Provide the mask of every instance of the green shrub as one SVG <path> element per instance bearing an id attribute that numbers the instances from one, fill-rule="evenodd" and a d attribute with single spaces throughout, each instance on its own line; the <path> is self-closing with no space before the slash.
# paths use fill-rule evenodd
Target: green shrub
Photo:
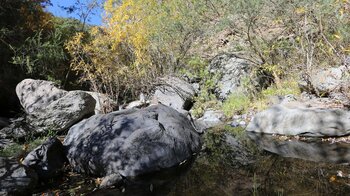
<path id="1" fill-rule="evenodd" d="M 247 94 L 242 92 L 238 92 L 232 93 L 224 103 L 223 102 L 222 109 L 226 116 L 231 116 L 235 114 L 239 114 L 247 112 L 250 109 L 260 111 L 266 109 L 269 105 L 270 97 L 275 96 L 283 96 L 291 94 L 297 96 L 301 93 L 297 82 L 294 78 L 290 79 L 281 79 L 279 85 L 275 84 L 255 94 L 251 94 L 247 95 Z"/>
<path id="2" fill-rule="evenodd" d="M 300 90 L 298 86 L 298 82 L 295 80 L 289 79 L 285 79 L 287 80 L 282 80 L 279 88 L 277 85 L 273 85 L 261 91 L 261 95 L 263 98 L 267 98 L 271 96 L 284 96 L 289 94 L 298 95 L 300 94 Z"/>
<path id="3" fill-rule="evenodd" d="M 201 86 L 201 90 L 198 95 L 194 100 L 195 101 L 194 105 L 192 109 L 192 113 L 195 118 L 199 118 L 199 117 L 203 116 L 204 112 L 208 109 L 219 109 L 220 107 L 220 103 L 217 99 L 216 97 L 211 91 L 214 87 L 213 88 L 214 83 L 213 80 L 207 79 Z"/>
<path id="4" fill-rule="evenodd" d="M 47 138 L 48 137 L 41 137 L 43 138 L 38 138 L 34 140 L 26 142 L 25 144 L 21 144 L 15 143 L 6 147 L 2 149 L 0 149 L 0 156 L 7 157 L 15 157 L 22 156 L 33 150 L 35 148 L 43 143 Z"/>
<path id="5" fill-rule="evenodd" d="M 220 109 L 220 104 L 213 92 L 214 92 L 217 81 L 218 75 L 216 74 L 209 73 L 208 68 L 207 70 L 208 65 L 208 61 L 198 56 L 195 56 L 187 60 L 186 68 L 182 69 L 181 73 L 187 75 L 190 77 L 200 78 L 200 91 L 194 101 L 195 101 L 194 105 L 192 109 L 192 115 L 197 118 L 201 117 L 207 109 Z"/>
<path id="6" fill-rule="evenodd" d="M 294 79 L 283 79 L 285 80 L 281 80 L 280 85 L 273 84 L 273 85 L 261 91 L 252 102 L 251 107 L 253 109 L 259 111 L 266 109 L 269 105 L 270 100 L 270 97 L 275 96 L 283 96 L 291 94 L 297 96 L 301 93 L 296 80 Z"/>
<path id="7" fill-rule="evenodd" d="M 222 106 L 222 109 L 226 116 L 231 116 L 234 114 L 239 113 L 239 114 L 243 113 L 247 111 L 250 105 L 250 101 L 249 97 L 245 94 L 240 92 L 236 92 L 229 95 L 229 97 L 224 102 Z"/>
<path id="8" fill-rule="evenodd" d="M 55 78 L 60 79 L 64 78 L 65 70 L 63 66 L 67 66 L 68 58 L 64 50 L 63 44 L 64 42 L 61 38 L 62 34 L 60 32 L 56 31 L 47 38 L 44 37 L 40 30 L 35 36 L 27 38 L 21 47 L 15 49 L 15 54 L 12 59 L 12 63 L 19 65 L 26 70 L 28 75 L 32 77 L 38 77 L 46 79 L 51 78 Z M 63 68 L 63 73 L 61 72 Z"/>
<path id="9" fill-rule="evenodd" d="M 17 144 L 11 144 L 13 145 L 8 146 L 3 149 L 0 150 L 0 156 L 5 157 L 9 157 L 19 155 L 23 150 L 23 145 Z"/>
<path id="10" fill-rule="evenodd" d="M 202 72 L 206 70 L 207 70 L 208 62 L 204 59 L 197 56 L 194 56 L 189 59 L 187 63 L 187 67 L 191 70 L 186 70 L 186 72 L 190 72 L 195 74 L 199 74 L 197 75 L 202 76 L 208 73 L 200 73 Z"/>

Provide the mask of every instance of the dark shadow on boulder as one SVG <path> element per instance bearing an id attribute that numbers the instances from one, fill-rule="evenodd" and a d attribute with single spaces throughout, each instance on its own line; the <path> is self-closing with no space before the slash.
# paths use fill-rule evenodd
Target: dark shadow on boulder
<path id="1" fill-rule="evenodd" d="M 64 148 L 60 140 L 54 137 L 50 138 L 41 145 L 36 148 L 27 155 L 23 161 L 22 164 L 27 166 L 33 169 L 38 174 L 39 178 L 42 182 L 46 182 L 51 179 L 59 175 L 62 171 L 64 164 L 68 161 L 65 155 Z"/>
<path id="2" fill-rule="evenodd" d="M 103 115 L 95 115 L 77 124 L 70 129 L 64 143 L 67 152 L 67 156 L 74 170 L 85 174 L 102 177 L 117 173 L 125 177 L 136 176 L 151 172 L 157 171 L 174 166 L 191 157 L 193 153 L 198 152 L 201 147 L 200 135 L 195 131 L 190 122 L 184 115 L 169 107 L 162 105 L 155 105 L 144 109 L 127 111 L 115 112 Z"/>

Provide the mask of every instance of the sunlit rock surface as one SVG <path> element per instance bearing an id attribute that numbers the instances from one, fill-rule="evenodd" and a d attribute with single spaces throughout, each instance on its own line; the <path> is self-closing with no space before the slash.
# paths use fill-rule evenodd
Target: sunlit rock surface
<path id="1" fill-rule="evenodd" d="M 255 115 L 251 122 L 248 125 L 246 129 L 248 131 L 273 134 L 290 135 L 319 136 L 341 136 L 350 134 L 350 113 L 347 111 L 339 109 L 329 109 L 307 108 L 288 108 L 284 106 L 280 105 L 276 105 Z"/>
<path id="2" fill-rule="evenodd" d="M 53 102 L 41 110 L 37 110 L 29 115 L 28 116 L 29 123 L 37 128 L 36 132 L 42 132 L 46 131 L 50 129 L 56 131 L 62 131 L 68 128 L 80 120 L 87 116 L 94 114 L 95 105 L 96 101 L 92 97 L 92 96 L 82 91 L 70 91 L 63 97 Z"/>
<path id="3" fill-rule="evenodd" d="M 41 80 L 25 79 L 17 85 L 16 90 L 17 95 L 26 113 L 24 117 L 12 121 L 12 124 L 0 131 L 0 137 L 5 138 L 23 138 L 30 134 L 38 134 L 45 133 L 49 131 L 60 132 L 66 130 L 79 121 L 84 118 L 93 115 L 94 113 L 96 102 L 92 96 L 83 91 L 67 91 L 57 88 L 53 82 Z"/>
<path id="4" fill-rule="evenodd" d="M 115 108 L 117 104 L 111 99 L 106 95 L 101 93 L 89 91 L 83 91 L 85 92 L 92 96 L 95 99 L 96 103 L 95 110 L 95 114 L 103 114 L 107 112 L 105 111 L 111 111 Z"/>
<path id="5" fill-rule="evenodd" d="M 44 109 L 50 104 L 60 98 L 61 98 L 67 94 L 67 91 L 60 89 L 52 82 L 43 80 L 26 79 L 22 81 L 16 86 L 16 93 L 26 113 L 30 114 L 38 110 L 42 110 Z"/>
<path id="6" fill-rule="evenodd" d="M 339 67 L 334 67 L 326 69 L 321 69 L 313 70 L 307 78 L 304 78 L 299 81 L 298 82 L 299 87 L 304 91 L 317 94 L 319 96 L 326 96 L 330 95 L 334 93 L 338 93 L 342 90 L 348 89 L 349 87 L 349 80 L 347 76 L 347 69 L 344 65 Z"/>
<path id="7" fill-rule="evenodd" d="M 153 99 L 157 100 L 158 102 L 170 107 L 171 107 L 182 113 L 182 110 L 190 110 L 193 104 L 193 97 L 196 95 L 195 90 L 190 84 L 183 80 L 175 77 L 171 77 L 169 76 L 160 79 L 161 83 L 156 89 L 154 95 L 153 94 Z"/>
<path id="8" fill-rule="evenodd" d="M 213 58 L 210 63 L 209 68 L 210 73 L 218 75 L 218 78 L 215 85 L 216 85 L 215 92 L 217 96 L 220 100 L 224 100 L 232 93 L 238 90 L 238 88 L 242 86 L 241 81 L 243 78 L 248 76 L 251 71 L 252 63 L 244 59 L 239 58 L 232 54 L 220 54 Z"/>
<path id="9" fill-rule="evenodd" d="M 197 122 L 201 128 L 205 130 L 206 129 L 214 127 L 219 125 L 223 125 L 224 124 L 225 116 L 223 112 L 221 111 L 207 110 L 209 111 L 205 111 L 202 117 L 198 119 L 197 118 Z"/>

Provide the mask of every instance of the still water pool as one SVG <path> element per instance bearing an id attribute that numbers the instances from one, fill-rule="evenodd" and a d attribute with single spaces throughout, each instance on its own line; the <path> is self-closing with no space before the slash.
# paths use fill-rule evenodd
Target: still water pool
<path id="1" fill-rule="evenodd" d="M 204 146 L 201 152 L 186 162 L 174 168 L 158 173 L 146 175 L 135 179 L 126 179 L 126 185 L 120 188 L 95 191 L 96 179 L 71 173 L 51 183 L 43 189 L 36 191 L 38 196 L 44 194 L 74 195 L 182 195 L 192 195 L 196 196 L 209 195 L 325 195 L 350 195 L 350 144 L 344 143 L 334 143 L 323 141 L 319 139 L 312 140 L 299 138 L 284 138 L 268 135 L 249 134 L 222 130 L 212 130 L 203 135 Z"/>

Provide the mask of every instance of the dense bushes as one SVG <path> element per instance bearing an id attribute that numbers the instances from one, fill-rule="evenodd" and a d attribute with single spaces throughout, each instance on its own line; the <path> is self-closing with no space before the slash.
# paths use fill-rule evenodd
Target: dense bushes
<path id="1" fill-rule="evenodd" d="M 2 93 L 0 95 L 0 107 L 2 108 L 0 115 L 9 115 L 10 110 L 18 109 L 18 102 L 14 90 L 17 83 L 27 77 L 50 80 L 55 81 L 63 86 L 68 87 L 70 83 L 75 83 L 74 74 L 70 74 L 69 62 L 70 58 L 64 47 L 65 41 L 75 34 L 80 29 L 80 22 L 72 19 L 65 19 L 57 18 L 45 11 L 45 7 L 50 4 L 50 0 L 4 0 L 0 2 L 0 52 L 1 56 L 0 61 L 0 89 Z"/>
<path id="2" fill-rule="evenodd" d="M 43 7 L 49 2 L 46 0 L 29 1 L 19 0 L 2 0 L 0 3 L 0 55 L 1 53 L 0 62 L 0 108 L 1 106 L 0 115 L 10 115 L 10 110 L 16 108 L 17 103 L 14 91 L 15 86 L 25 75 L 23 71 L 20 68 L 9 63 L 14 55 L 13 49 L 20 46 L 28 37 L 35 35 L 36 31 L 41 30 L 44 34 L 51 30 L 53 25 L 49 22 L 51 15 L 43 11 Z"/>
<path id="3" fill-rule="evenodd" d="M 109 94 L 115 99 L 120 101 L 129 98 L 134 98 L 142 91 L 147 91 L 158 76 L 168 73 L 173 73 L 177 71 L 181 68 L 191 43 L 197 35 L 199 30 L 199 24 L 195 19 L 196 12 L 195 1 L 185 1 L 177 0 L 160 2 L 151 0 L 131 0 L 119 2 L 120 1 L 108 0 L 105 5 L 106 13 L 108 17 L 105 26 L 97 28 L 93 28 L 90 32 L 92 36 L 90 40 L 83 34 L 78 34 L 66 45 L 68 50 L 73 58 L 71 65 L 73 69 L 83 73 L 83 80 L 88 81 L 92 84 L 94 90 Z"/>
<path id="4" fill-rule="evenodd" d="M 301 68 L 306 71 L 317 66 L 331 66 L 341 64 L 345 56 L 349 54 L 348 48 L 350 43 L 350 35 L 349 30 L 350 26 L 349 1 L 328 0 L 306 1 L 302 0 L 292 1 L 285 0 L 277 1 L 255 0 L 239 1 L 230 5 L 228 2 L 222 12 L 226 13 L 224 19 L 234 30 L 238 36 L 242 36 L 247 41 L 244 43 L 240 43 L 245 50 L 249 51 L 256 63 L 262 66 L 273 73 L 275 77 L 283 77 L 289 71 L 293 71 L 297 68 Z M 218 1 L 218 3 L 224 3 L 226 0 Z"/>
<path id="5" fill-rule="evenodd" d="M 65 42 L 73 36 L 80 28 L 82 24 L 80 22 L 73 19 L 51 18 L 52 29 L 44 35 L 43 29 L 38 30 L 35 35 L 28 37 L 19 47 L 12 47 L 14 54 L 11 62 L 16 65 L 18 65 L 25 71 L 27 76 L 33 78 L 37 78 L 54 81 L 62 86 L 66 86 L 69 78 L 70 69 L 69 64 L 70 58 L 64 46 Z"/>
<path id="6" fill-rule="evenodd" d="M 5 72 L 9 67 L 8 63 L 13 55 L 12 47 L 18 47 L 29 37 L 35 35 L 37 31 L 41 31 L 45 34 L 49 32 L 52 28 L 51 15 L 45 12 L 44 11 L 42 5 L 48 2 L 46 0 L 36 1 L 10 0 L 4 0 L 0 2 L 0 15 L 1 19 L 0 24 L 0 52 L 2 56 L 0 60 L 1 68 L 1 73 Z"/>
<path id="7" fill-rule="evenodd" d="M 156 77 L 169 72 L 173 73 L 184 69 L 191 70 L 191 62 L 194 56 L 206 59 L 207 57 L 202 54 L 202 44 L 212 36 L 224 30 L 229 30 L 233 35 L 234 48 L 226 49 L 233 52 L 238 50 L 256 64 L 256 70 L 260 70 L 270 73 L 274 78 L 277 86 L 279 86 L 284 77 L 298 69 L 308 72 L 312 67 L 341 64 L 347 54 L 350 41 L 349 30 L 349 2 L 333 0 L 303 1 L 294 1 L 238 0 L 234 2 L 226 0 L 192 1 L 175 0 L 169 1 L 133 0 L 124 1 L 108 0 L 105 5 L 107 19 L 104 27 L 92 30 L 92 37 L 88 40 L 82 41 L 84 36 L 80 34 L 73 38 L 67 47 L 73 57 L 72 68 L 84 72 L 84 80 L 91 82 L 96 90 L 112 94 L 114 98 L 137 95 L 143 89 L 151 84 Z"/>
<path id="8" fill-rule="evenodd" d="M 12 1 L 4 0 L 0 4 L 1 13 L 0 30 L 1 74 L 0 84 L 7 80 L 5 72 L 14 75 L 20 70 L 32 77 L 53 80 L 65 85 L 74 71 L 96 91 L 109 94 L 112 98 L 121 102 L 135 98 L 142 91 L 148 91 L 159 75 L 184 73 L 210 81 L 209 75 L 203 76 L 206 68 L 201 62 L 206 62 L 220 51 L 229 52 L 239 52 L 242 56 L 255 64 L 255 71 L 264 72 L 273 77 L 276 87 L 280 89 L 289 74 L 300 70 L 307 75 L 314 67 L 340 65 L 350 53 L 350 1 L 328 0 L 295 0 L 208 0 L 204 1 L 188 0 L 165 0 L 161 1 L 145 0 L 107 0 L 104 6 L 105 12 L 105 24 L 99 27 L 87 28 L 87 32 L 79 32 L 82 28 L 80 23 L 73 20 L 57 19 L 44 11 L 43 7 L 49 0 L 29 1 L 16 0 Z M 245 84 L 253 92 L 246 92 L 251 100 L 260 97 L 259 92 Z M 208 85 L 202 88 L 203 97 L 212 97 Z M 12 66 L 17 64 L 22 66 Z"/>

